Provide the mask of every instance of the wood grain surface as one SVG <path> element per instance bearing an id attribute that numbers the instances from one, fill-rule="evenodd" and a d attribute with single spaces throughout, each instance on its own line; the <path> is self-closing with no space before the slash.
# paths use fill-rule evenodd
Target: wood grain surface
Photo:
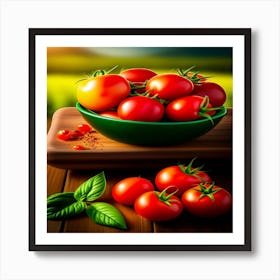
<path id="1" fill-rule="evenodd" d="M 56 134 L 59 129 L 74 129 L 79 123 L 86 123 L 79 112 L 73 107 L 59 109 L 54 115 L 49 125 L 47 147 L 48 162 L 47 171 L 47 195 L 59 192 L 75 191 L 83 182 L 102 171 L 106 174 L 106 192 L 97 200 L 111 203 L 124 215 L 128 228 L 124 230 L 105 226 L 97 225 L 84 214 L 61 221 L 48 221 L 47 231 L 51 233 L 68 232 L 88 232 L 92 233 L 99 232 L 105 233 L 110 232 L 140 232 L 144 233 L 181 232 L 232 232 L 232 211 L 220 217 L 213 219 L 205 219 L 196 217 L 184 210 L 180 217 L 169 222 L 155 222 L 149 221 L 137 215 L 132 207 L 122 205 L 114 201 L 111 194 L 112 188 L 119 180 L 132 176 L 141 176 L 150 180 L 154 183 L 155 176 L 161 168 L 179 163 L 187 163 L 196 156 L 195 166 L 204 165 L 203 170 L 208 172 L 217 185 L 223 187 L 233 194 L 232 183 L 232 111 L 229 107 L 227 114 L 219 124 L 211 131 L 193 141 L 180 145 L 164 147 L 144 147 L 120 143 L 109 139 L 95 132 L 93 141 L 88 143 L 89 150 L 83 151 L 72 151 L 71 146 L 75 144 L 86 144 L 81 141 L 64 142 L 57 139 Z"/>
<path id="2" fill-rule="evenodd" d="M 124 167 L 132 169 L 139 166 L 154 167 L 168 163 L 171 159 L 176 160 L 183 160 L 187 158 L 198 157 L 202 157 L 206 159 L 227 159 L 231 157 L 232 149 L 232 111 L 229 107 L 227 114 L 215 128 L 204 135 L 196 139 L 183 144 L 171 146 L 157 147 L 150 147 L 131 145 L 118 142 L 110 139 L 97 132 L 81 140 L 68 142 L 58 140 L 56 134 L 59 130 L 67 128 L 74 129 L 78 124 L 85 123 L 85 121 L 79 112 L 73 107 L 68 107 L 57 110 L 53 116 L 47 139 L 47 154 L 48 164 L 58 168 L 81 169 L 115 168 Z M 82 151 L 74 151 L 71 147 L 76 144 L 85 145 L 89 149 Z"/>
<path id="3" fill-rule="evenodd" d="M 48 232 L 124 232 L 153 232 L 157 233 L 164 232 L 232 232 L 232 211 L 221 217 L 213 219 L 206 219 L 198 218 L 184 211 L 180 217 L 169 222 L 151 222 L 137 215 L 132 207 L 122 205 L 114 201 L 111 195 L 113 185 L 122 179 L 132 176 L 141 176 L 150 180 L 154 183 L 155 176 L 159 169 L 142 168 L 128 169 L 84 170 L 67 170 L 61 169 L 48 165 L 48 195 L 59 192 L 75 191 L 82 182 L 104 170 L 107 183 L 105 193 L 97 200 L 110 203 L 116 207 L 124 215 L 128 228 L 124 230 L 98 225 L 93 222 L 84 214 L 74 218 L 70 218 L 64 221 L 48 221 Z M 232 170 L 231 161 L 220 160 L 218 161 L 204 161 L 206 169 L 216 184 L 223 187 L 232 193 Z"/>

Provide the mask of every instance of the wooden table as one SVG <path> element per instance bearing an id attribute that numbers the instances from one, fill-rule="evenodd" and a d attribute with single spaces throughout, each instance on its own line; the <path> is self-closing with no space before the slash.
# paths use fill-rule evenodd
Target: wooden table
<path id="1" fill-rule="evenodd" d="M 120 210 L 125 218 L 128 228 L 124 230 L 98 225 L 91 221 L 86 215 L 82 215 L 62 221 L 48 221 L 48 232 L 159 232 L 232 232 L 232 211 L 223 216 L 213 219 L 198 218 L 184 211 L 180 217 L 169 222 L 151 222 L 137 215 L 132 207 L 121 205 L 112 199 L 111 192 L 113 185 L 123 178 L 134 176 L 141 176 L 154 182 L 155 175 L 161 168 L 181 162 L 188 162 L 196 156 L 195 167 L 204 164 L 204 168 L 218 185 L 223 187 L 232 193 L 232 164 L 231 160 L 232 146 L 232 112 L 230 108 L 227 114 L 217 127 L 200 138 L 182 145 L 171 147 L 139 147 L 115 142 L 97 134 L 99 144 L 82 153 L 71 150 L 69 144 L 54 139 L 54 135 L 57 130 L 76 125 L 84 121 L 74 108 L 63 108 L 53 119 L 48 135 L 47 195 L 59 192 L 75 191 L 81 183 L 102 171 L 105 172 L 107 184 L 105 193 L 98 200 L 110 203 Z"/>

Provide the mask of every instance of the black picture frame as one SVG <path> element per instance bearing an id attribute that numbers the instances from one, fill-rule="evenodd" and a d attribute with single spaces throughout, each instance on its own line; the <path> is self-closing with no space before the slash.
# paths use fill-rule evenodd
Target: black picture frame
<path id="1" fill-rule="evenodd" d="M 175 28 L 122 28 L 124 29 L 108 28 L 99 29 L 93 28 L 30 28 L 29 31 L 29 250 L 32 251 L 250 251 L 251 249 L 251 28 Z M 36 244 L 36 229 L 35 225 L 36 207 L 36 183 L 35 179 L 37 175 L 36 156 L 35 150 L 36 144 L 36 113 L 35 109 L 36 91 L 36 77 L 35 73 L 36 53 L 36 37 L 45 35 L 63 36 L 66 35 L 77 35 L 84 36 L 101 35 L 105 36 L 110 35 L 148 35 L 152 36 L 163 35 L 180 35 L 184 36 L 193 35 L 210 35 L 226 36 L 228 35 L 244 37 L 244 76 L 245 86 L 244 90 L 245 94 L 244 99 L 245 109 L 244 122 L 244 146 L 245 150 L 244 155 L 244 175 L 244 201 L 245 205 L 244 218 L 244 244 L 240 244 L 236 245 L 232 244 L 224 245 L 183 244 L 152 245 L 134 244 L 132 245 L 118 244 L 113 245 L 97 244 L 78 245 L 74 244 L 65 245 Z"/>

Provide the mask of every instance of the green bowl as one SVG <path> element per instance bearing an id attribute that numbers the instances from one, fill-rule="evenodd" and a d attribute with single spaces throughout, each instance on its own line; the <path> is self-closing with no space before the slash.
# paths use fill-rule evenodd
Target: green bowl
<path id="1" fill-rule="evenodd" d="M 76 102 L 76 108 L 82 115 L 87 122 L 100 133 L 105 136 L 116 141 L 128 144 L 150 146 L 158 146 L 180 144 L 194 139 L 206 133 L 215 127 L 224 116 L 226 115 L 227 111 L 225 107 L 221 107 L 212 118 L 213 123 L 207 119 L 202 119 L 194 121 L 182 122 L 150 122 L 134 121 L 115 119 L 101 116 L 94 112 L 85 108 L 80 104 Z"/>

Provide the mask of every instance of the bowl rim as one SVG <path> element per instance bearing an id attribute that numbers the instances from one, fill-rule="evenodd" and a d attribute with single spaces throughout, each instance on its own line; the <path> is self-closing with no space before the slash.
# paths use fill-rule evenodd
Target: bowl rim
<path id="1" fill-rule="evenodd" d="M 125 120 L 107 117 L 105 116 L 101 116 L 97 113 L 91 110 L 87 109 L 78 102 L 76 102 L 76 109 L 80 112 L 94 118 L 105 120 L 109 120 L 113 122 L 120 123 L 134 124 L 149 125 L 177 125 L 196 124 L 201 123 L 210 122 L 208 118 L 191 121 L 179 122 L 172 121 L 166 122 L 158 121 L 160 122 L 149 122 L 141 121 Z M 216 114 L 212 116 L 212 120 L 218 119 L 225 116 L 227 112 L 227 110 L 225 106 L 221 106 Z"/>

